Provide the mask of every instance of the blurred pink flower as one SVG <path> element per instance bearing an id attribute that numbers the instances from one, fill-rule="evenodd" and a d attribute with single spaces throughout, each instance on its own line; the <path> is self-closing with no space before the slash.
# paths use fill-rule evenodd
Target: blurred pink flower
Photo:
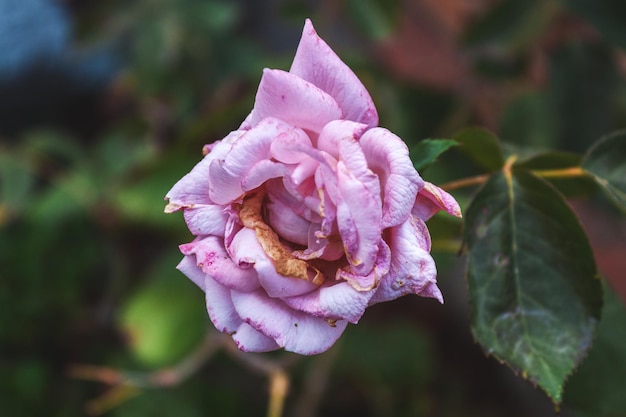
<path id="1" fill-rule="evenodd" d="M 181 210 L 195 240 L 180 247 L 184 257 L 178 268 L 205 291 L 208 314 L 217 329 L 230 334 L 243 351 L 268 351 L 280 348 L 302 354 L 317 354 L 330 348 L 349 323 L 357 323 L 368 306 L 411 293 L 444 301 L 436 283 L 436 269 L 430 252 L 430 236 L 424 222 L 440 209 L 460 217 L 459 204 L 443 190 L 422 180 L 410 160 L 407 145 L 391 132 L 378 126 L 378 115 L 370 96 L 357 77 L 316 33 L 308 19 L 290 71 L 264 69 L 253 109 L 240 128 L 219 141 L 205 147 L 206 156 L 168 192 L 166 212 Z"/>

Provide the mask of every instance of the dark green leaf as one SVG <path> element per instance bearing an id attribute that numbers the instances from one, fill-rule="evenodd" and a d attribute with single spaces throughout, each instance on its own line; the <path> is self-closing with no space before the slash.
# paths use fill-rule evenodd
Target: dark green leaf
<path id="1" fill-rule="evenodd" d="M 460 143 L 461 150 L 471 157 L 479 166 L 490 171 L 495 171 L 500 169 L 504 164 L 504 160 L 498 138 L 489 131 L 479 128 L 466 128 L 454 135 L 453 139 Z"/>
<path id="2" fill-rule="evenodd" d="M 545 170 L 565 168 L 581 165 L 582 161 L 582 156 L 575 153 L 559 151 L 548 151 L 536 153 L 522 160 L 516 162 L 516 167 L 522 167 L 531 170 Z"/>
<path id="3" fill-rule="evenodd" d="M 605 288 L 607 296 L 593 346 L 588 356 L 566 386 L 564 402 L 568 408 L 572 408 L 582 415 L 592 417 L 606 417 L 623 415 L 626 408 L 626 397 L 624 393 L 624 375 L 626 375 L 626 330 L 626 307 L 621 299 L 609 288 Z"/>
<path id="4" fill-rule="evenodd" d="M 473 306 L 471 322 L 474 335 L 486 351 L 543 388 L 557 404 L 561 401 L 562 387 L 567 376 L 574 370 L 590 347 L 595 326 L 600 314 L 602 294 L 591 249 L 579 222 L 560 194 L 546 183 L 526 171 L 520 170 L 509 174 L 495 173 L 480 191 L 466 212 L 466 228 L 465 239 L 469 247 L 468 276 L 471 301 Z"/>
<path id="5" fill-rule="evenodd" d="M 458 142 L 448 139 L 426 139 L 419 142 L 416 146 L 411 149 L 410 155 L 416 169 L 421 172 L 431 164 L 444 152 L 450 148 L 458 145 Z"/>
<path id="6" fill-rule="evenodd" d="M 591 148 L 585 157 L 582 166 L 586 171 L 590 173 L 612 201 L 622 210 L 626 211 L 626 131 L 620 131 L 607 136 L 601 139 Z"/>
<path id="7" fill-rule="evenodd" d="M 545 171 L 570 168 L 580 166 L 582 160 L 582 156 L 575 153 L 556 151 L 548 151 L 533 155 L 515 164 L 516 167 L 522 167 L 529 170 Z M 543 178 L 548 181 L 563 194 L 567 197 L 574 197 L 589 196 L 596 192 L 598 187 L 590 177 L 585 176 L 583 177 L 549 177 Z"/>

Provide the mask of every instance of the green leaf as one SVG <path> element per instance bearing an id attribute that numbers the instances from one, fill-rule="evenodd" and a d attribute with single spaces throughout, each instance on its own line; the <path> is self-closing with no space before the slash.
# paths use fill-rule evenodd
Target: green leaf
<path id="1" fill-rule="evenodd" d="M 528 170 L 539 170 L 544 171 L 570 168 L 579 166 L 582 162 L 582 156 L 578 154 L 574 153 L 558 151 L 549 151 L 536 154 L 516 163 L 515 167 L 522 167 Z M 579 176 L 575 177 L 552 177 L 544 178 L 567 197 L 575 197 L 590 196 L 597 192 L 598 187 L 592 178 L 585 176 Z"/>
<path id="2" fill-rule="evenodd" d="M 136 358 L 148 367 L 159 367 L 171 365 L 185 356 L 199 343 L 203 336 L 208 322 L 201 291 L 174 269 L 182 256 L 176 252 L 163 257 L 155 266 L 150 280 L 128 299 L 120 312 L 119 323 L 120 327 L 129 337 L 129 345 Z"/>
<path id="3" fill-rule="evenodd" d="M 426 139 L 421 141 L 411 149 L 410 155 L 416 169 L 420 172 L 424 170 L 438 158 L 443 153 L 450 148 L 458 145 L 458 142 L 448 139 Z"/>
<path id="4" fill-rule="evenodd" d="M 624 375 L 626 375 L 626 330 L 626 306 L 616 293 L 606 286 L 606 301 L 602 314 L 602 319 L 599 324 L 593 346 L 588 356 L 566 386 L 564 401 L 565 407 L 574 409 L 583 416 L 598 417 L 623 416 L 626 409 L 626 397 L 624 393 Z"/>
<path id="5" fill-rule="evenodd" d="M 479 128 L 466 128 L 454 135 L 453 139 L 460 143 L 460 148 L 481 167 L 491 171 L 499 170 L 504 164 L 504 159 L 498 138 L 489 131 Z"/>
<path id="6" fill-rule="evenodd" d="M 585 157 L 581 167 L 591 174 L 607 195 L 620 209 L 626 211 L 626 131 L 619 131 L 609 135 L 599 140 L 589 151 Z"/>
<path id="7" fill-rule="evenodd" d="M 467 210 L 465 240 L 469 246 L 468 275 L 470 295 L 473 307 L 471 321 L 473 334 L 486 351 L 541 387 L 557 404 L 561 401 L 562 387 L 566 378 L 574 370 L 590 347 L 595 326 L 600 314 L 602 293 L 590 245 L 577 219 L 560 194 L 545 182 L 524 170 L 494 174 L 479 192 Z"/>

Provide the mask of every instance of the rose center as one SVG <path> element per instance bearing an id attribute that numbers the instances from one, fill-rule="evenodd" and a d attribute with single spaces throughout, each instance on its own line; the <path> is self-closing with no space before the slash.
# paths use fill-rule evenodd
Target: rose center
<path id="1" fill-rule="evenodd" d="M 265 253 L 271 260 L 278 274 L 287 277 L 293 277 L 310 281 L 317 285 L 321 285 L 324 281 L 324 277 L 320 270 L 314 267 L 305 261 L 294 257 L 289 249 L 282 244 L 278 235 L 264 220 L 262 214 L 262 207 L 265 194 L 263 190 L 257 190 L 245 196 L 239 208 L 239 217 L 244 227 L 254 230 L 258 240 Z"/>

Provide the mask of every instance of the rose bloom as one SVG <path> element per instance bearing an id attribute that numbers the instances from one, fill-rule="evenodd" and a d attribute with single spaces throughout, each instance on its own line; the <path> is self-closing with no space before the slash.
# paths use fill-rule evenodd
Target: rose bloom
<path id="1" fill-rule="evenodd" d="M 425 221 L 441 209 L 460 217 L 459 205 L 449 194 L 420 178 L 409 157 L 408 148 L 400 138 L 378 125 L 378 114 L 368 92 L 355 75 L 317 34 L 308 19 L 290 71 L 267 69 L 263 72 L 253 109 L 237 131 L 204 148 L 205 157 L 167 193 L 166 213 L 183 210 L 184 218 L 195 240 L 179 247 L 185 256 L 177 267 L 205 292 L 208 315 L 217 329 L 232 336 L 238 347 L 245 351 L 269 351 L 281 348 L 301 354 L 317 354 L 331 347 L 349 323 L 357 323 L 368 306 L 412 293 L 444 302 L 436 283 L 436 267 L 429 253 L 431 241 Z"/>

